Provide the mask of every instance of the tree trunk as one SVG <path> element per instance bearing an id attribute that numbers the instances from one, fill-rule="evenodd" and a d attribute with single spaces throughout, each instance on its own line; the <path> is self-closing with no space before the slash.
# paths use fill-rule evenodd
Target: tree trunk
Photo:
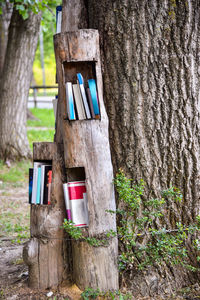
<path id="1" fill-rule="evenodd" d="M 1 78 L 4 62 L 5 55 L 7 46 L 8 36 L 8 30 L 12 14 L 13 8 L 13 4 L 8 2 L 4 3 L 1 3 L 0 6 L 2 9 L 2 13 L 0 16 L 0 78 Z"/>
<path id="2" fill-rule="evenodd" d="M 180 1 L 170 0 L 132 0 L 114 1 L 102 0 L 94 1 L 88 0 L 89 18 L 89 28 L 96 28 L 100 31 L 104 78 L 104 98 L 110 123 L 110 139 L 112 158 L 115 173 L 121 167 L 126 174 L 136 180 L 143 178 L 146 184 L 148 195 L 159 195 L 161 190 L 173 185 L 180 188 L 184 197 L 180 208 L 173 214 L 166 212 L 166 222 L 169 226 L 179 220 L 188 223 L 193 222 L 199 211 L 200 188 L 199 139 L 200 120 L 199 115 L 200 108 L 199 103 L 200 71 L 199 47 L 200 31 L 200 2 L 195 0 Z M 166 277 L 162 278 L 158 273 L 150 273 L 143 281 L 137 273 L 129 274 L 129 278 L 123 278 L 135 294 L 141 294 L 145 295 L 168 290 L 172 287 L 176 288 L 193 280 L 191 274 L 180 273 L 176 277 L 176 272 L 168 274 L 170 281 Z"/>
<path id="3" fill-rule="evenodd" d="M 17 159 L 30 157 L 30 151 L 27 138 L 26 125 L 27 101 L 31 77 L 31 70 L 36 49 L 39 31 L 39 27 L 41 18 L 41 13 L 36 15 L 31 12 L 27 20 L 23 20 L 19 13 L 14 8 L 9 29 L 8 43 L 0 88 L 1 92 L 0 113 L 0 159 Z"/>

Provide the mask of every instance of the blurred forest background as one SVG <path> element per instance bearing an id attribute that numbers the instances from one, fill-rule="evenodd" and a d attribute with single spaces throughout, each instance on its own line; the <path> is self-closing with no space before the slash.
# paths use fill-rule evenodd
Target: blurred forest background
<path id="1" fill-rule="evenodd" d="M 13 161 L 9 161 L 4 162 L 0 159 L 0 189 L 1 205 L 0 228 L 0 246 L 4 245 L 5 241 L 9 240 L 14 244 L 20 244 L 29 238 L 29 216 L 28 193 L 28 178 L 29 168 L 32 167 L 32 160 Z M 55 7 L 44 10 L 40 30 L 40 34 L 39 38 L 33 66 L 33 72 L 31 86 L 40 86 L 44 85 L 49 86 L 57 86 L 56 82 L 56 67 L 53 43 L 53 36 L 56 32 L 56 6 L 61 3 L 55 0 Z M 49 96 L 49 108 L 34 108 L 32 102 L 31 106 L 27 98 L 27 106 L 33 115 L 32 119 L 27 118 L 27 134 L 30 148 L 33 149 L 33 142 L 53 141 L 55 130 L 55 119 L 53 109 L 52 101 L 57 93 L 57 88 L 53 89 L 46 89 L 45 96 Z M 44 91 L 40 88 L 36 96 L 44 96 Z M 33 95 L 33 90 L 29 89 L 29 96 Z"/>
<path id="2" fill-rule="evenodd" d="M 43 76 L 42 63 L 43 65 L 42 59 L 44 56 L 44 59 L 45 81 L 46 85 L 55 85 L 56 71 L 56 66 L 54 53 L 53 42 L 53 35 L 55 34 L 56 30 L 56 21 L 55 10 L 53 11 L 45 10 L 43 14 L 40 30 L 40 37 L 38 43 L 37 49 L 33 66 L 33 75 L 32 84 L 38 85 L 42 85 L 43 83 Z M 43 47 L 42 46 L 41 43 L 41 36 L 43 36 Z M 43 53 L 42 55 L 41 51 L 42 48 L 44 49 Z"/>

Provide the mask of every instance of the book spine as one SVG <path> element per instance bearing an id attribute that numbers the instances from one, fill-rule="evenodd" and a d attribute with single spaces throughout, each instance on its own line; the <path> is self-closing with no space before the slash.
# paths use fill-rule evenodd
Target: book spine
<path id="1" fill-rule="evenodd" d="M 56 33 L 60 33 L 61 31 L 62 16 L 62 6 L 57 6 L 56 9 Z"/>
<path id="2" fill-rule="evenodd" d="M 45 166 L 44 177 L 44 193 L 43 200 L 43 204 L 46 205 L 48 204 L 48 181 L 49 175 L 48 175 L 50 170 L 52 169 L 52 166 Z"/>
<path id="3" fill-rule="evenodd" d="M 68 185 L 69 184 L 65 183 L 63 185 L 64 196 L 66 209 L 67 214 L 67 218 L 68 220 L 72 220 L 71 213 L 71 211 L 69 197 L 68 189 Z"/>
<path id="4" fill-rule="evenodd" d="M 75 114 L 74 101 L 72 89 L 72 84 L 71 82 L 67 82 L 66 85 L 66 101 L 67 111 L 67 115 L 69 120 L 74 120 L 76 119 Z"/>
<path id="5" fill-rule="evenodd" d="M 29 168 L 29 203 L 31 204 L 32 195 L 33 181 L 33 168 Z"/>
<path id="6" fill-rule="evenodd" d="M 52 171 L 50 170 L 48 174 L 48 204 L 50 204 L 51 199 L 50 198 L 51 194 L 51 190 L 52 176 Z"/>
<path id="7" fill-rule="evenodd" d="M 40 197 L 41 183 L 41 167 L 38 167 L 38 171 L 37 186 L 37 191 L 36 200 L 36 204 L 40 204 Z"/>
<path id="8" fill-rule="evenodd" d="M 38 163 L 34 163 L 33 178 L 33 182 L 32 193 L 31 204 L 36 204 L 37 189 L 37 185 L 38 171 Z"/>
<path id="9" fill-rule="evenodd" d="M 98 115 L 96 116 L 100 115 L 99 105 L 98 102 L 97 93 L 96 84 L 94 79 L 89 79 L 88 81 L 88 85 L 90 90 L 91 96 L 92 101 L 95 115 Z"/>
<path id="10" fill-rule="evenodd" d="M 89 104 L 92 118 L 95 119 L 94 109 L 93 106 L 91 96 L 90 90 L 88 87 L 86 90 Z"/>
<path id="11" fill-rule="evenodd" d="M 88 103 L 87 100 L 86 94 L 84 86 L 84 81 L 82 76 L 81 73 L 78 73 L 77 76 L 80 88 L 80 90 L 82 97 L 85 110 L 87 119 L 91 119 L 91 116 Z"/>
<path id="12" fill-rule="evenodd" d="M 80 88 L 79 84 L 74 84 L 72 85 L 73 89 L 74 97 L 76 105 L 78 116 L 79 120 L 87 119 L 86 118 L 86 117 L 84 109 L 83 102 L 80 90 Z"/>
<path id="13" fill-rule="evenodd" d="M 41 166 L 41 185 L 40 200 L 40 204 L 42 205 L 43 204 L 44 192 L 44 179 L 45 165 Z"/>
<path id="14" fill-rule="evenodd" d="M 82 85 L 84 84 L 80 84 L 80 89 L 83 101 L 83 103 L 84 105 L 87 118 L 87 119 L 91 119 L 91 116 L 87 100 L 84 86 Z"/>

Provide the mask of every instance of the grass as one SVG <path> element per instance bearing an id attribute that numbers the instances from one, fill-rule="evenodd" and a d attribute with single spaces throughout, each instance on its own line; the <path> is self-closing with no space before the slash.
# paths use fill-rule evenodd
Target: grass
<path id="1" fill-rule="evenodd" d="M 27 239 L 30 237 L 29 221 L 30 217 L 29 208 L 27 207 L 28 203 L 23 203 L 19 200 L 16 201 L 14 200 L 9 201 L 9 203 L 13 203 L 13 206 L 7 205 L 7 199 L 3 198 L 1 205 L 1 208 L 2 212 L 0 216 L 0 237 L 5 237 L 11 240 L 13 244 L 14 243 L 22 243 Z M 15 201 L 19 203 L 19 205 L 16 205 Z M 23 205 L 23 209 L 22 211 L 22 207 Z"/>
<path id="2" fill-rule="evenodd" d="M 28 170 L 31 165 L 31 162 L 26 160 L 18 162 L 15 163 L 12 163 L 10 168 L 8 168 L 1 160 L 0 163 L 0 181 L 2 181 L 4 183 L 8 183 L 8 184 L 12 183 L 14 184 L 18 183 L 19 184 L 24 182 L 24 180 L 28 179 Z"/>
<path id="3" fill-rule="evenodd" d="M 31 108 L 30 110 L 32 113 L 38 120 L 28 120 L 27 122 L 27 126 L 32 127 L 41 127 L 54 128 L 55 126 L 55 121 L 53 109 L 48 109 L 42 108 L 44 109 L 35 108 Z"/>
<path id="4" fill-rule="evenodd" d="M 29 231 L 29 218 L 28 195 L 28 187 L 27 192 L 24 188 L 28 182 L 28 170 L 31 165 L 31 161 L 24 161 L 12 163 L 10 168 L 1 161 L 0 162 L 0 181 L 2 182 L 0 185 L 0 212 L 1 210 L 0 219 L 0 237 L 5 237 L 10 240 L 14 243 L 22 243 L 30 236 Z"/>
<path id="5" fill-rule="evenodd" d="M 28 171 L 32 164 L 31 161 L 26 160 L 18 162 L 11 162 L 11 167 L 9 167 L 0 160 L 0 182 L 1 180 L 0 189 L 0 212 L 1 210 L 0 219 L 0 237 L 5 237 L 10 240 L 14 243 L 23 243 L 30 236 L 29 229 L 29 217 L 28 194 L 28 187 L 26 193 L 26 188 L 28 181 Z M 0 243 L 1 245 L 1 238 Z"/>
<path id="6" fill-rule="evenodd" d="M 30 129 L 32 130 L 28 130 L 28 136 L 29 144 L 32 151 L 33 149 L 33 142 L 53 142 L 54 136 L 55 131 L 51 129 L 45 130 L 38 130 Z"/>
<path id="7" fill-rule="evenodd" d="M 32 165 L 31 161 L 24 160 L 19 162 L 11 162 L 11 166 L 9 167 L 0 160 L 0 212 L 1 210 L 0 219 L 0 245 L 2 242 L 1 237 L 10 239 L 14 243 L 23 243 L 30 236 L 29 229 L 30 210 L 28 202 L 28 177 L 29 169 Z M 36 121 L 28 121 L 27 125 L 36 128 L 34 129 L 28 129 L 28 138 L 31 149 L 32 149 L 32 142 L 53 141 L 55 130 L 53 129 L 55 124 L 54 114 L 52 109 L 43 109 L 33 108 L 31 110 L 38 120 Z M 41 131 L 40 127 L 46 127 L 47 129 Z"/>
<path id="8" fill-rule="evenodd" d="M 28 120 L 27 122 L 27 126 L 34 127 L 37 129 L 28 129 L 28 136 L 29 144 L 32 151 L 33 149 L 33 142 L 44 142 L 44 141 L 48 142 L 52 142 L 54 138 L 55 129 L 51 129 L 55 127 L 55 120 L 54 116 L 53 109 L 45 109 L 33 108 L 31 109 L 30 109 L 33 114 L 38 120 Z M 44 130 L 40 130 L 40 127 L 45 127 L 48 129 Z"/>

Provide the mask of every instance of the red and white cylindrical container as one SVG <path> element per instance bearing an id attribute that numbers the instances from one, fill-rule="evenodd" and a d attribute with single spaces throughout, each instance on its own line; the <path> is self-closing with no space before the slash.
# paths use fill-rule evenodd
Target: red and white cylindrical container
<path id="1" fill-rule="evenodd" d="M 69 202 L 68 206 L 70 210 L 71 214 L 71 219 L 75 226 L 82 227 L 88 226 L 88 206 L 87 199 L 86 186 L 85 181 L 75 181 L 73 182 L 69 182 L 67 183 L 68 187 L 68 192 Z M 66 204 L 66 208 L 67 210 L 67 206 Z"/>

